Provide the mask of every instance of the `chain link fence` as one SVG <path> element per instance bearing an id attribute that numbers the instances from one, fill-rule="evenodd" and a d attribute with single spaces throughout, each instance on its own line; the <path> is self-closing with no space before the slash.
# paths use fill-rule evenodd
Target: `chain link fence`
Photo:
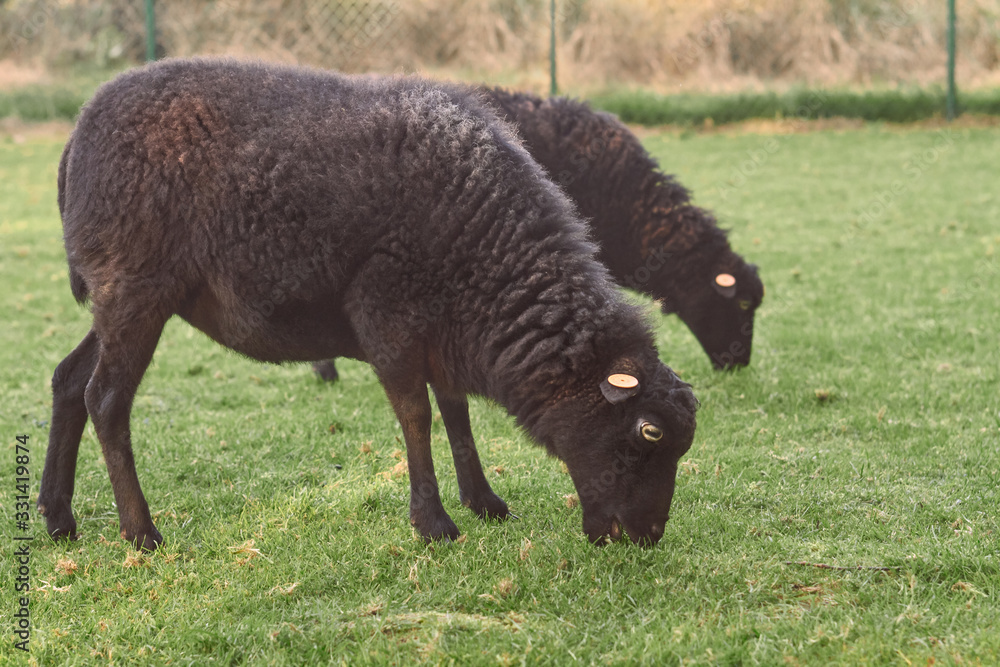
<path id="1" fill-rule="evenodd" d="M 946 60 L 946 11 L 938 0 L 709 0 L 703 4 L 684 0 L 556 0 L 556 33 L 560 83 L 573 92 L 628 85 L 674 90 L 724 91 L 798 84 L 813 86 L 944 83 Z M 352 72 L 423 72 L 437 76 L 487 80 L 545 90 L 549 86 L 549 0 L 158 0 L 156 6 L 156 55 L 224 54 L 312 65 Z M 48 69 L 83 64 L 117 68 L 142 62 L 146 55 L 146 17 L 144 0 L 0 0 L 0 60 L 35 63 Z M 960 7 L 958 30 L 958 74 L 962 85 L 1000 85 L 1000 0 L 966 0 Z"/>

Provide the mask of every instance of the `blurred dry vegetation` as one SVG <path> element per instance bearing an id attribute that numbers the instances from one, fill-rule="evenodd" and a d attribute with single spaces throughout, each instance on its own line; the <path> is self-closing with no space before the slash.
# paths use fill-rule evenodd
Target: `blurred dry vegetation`
<path id="1" fill-rule="evenodd" d="M 564 89 L 583 92 L 620 87 L 643 87 L 663 92 L 780 89 L 796 85 L 862 87 L 943 82 L 945 75 L 945 2 L 935 0 L 557 0 L 559 82 Z M 544 90 L 548 80 L 549 0 L 158 0 L 157 5 L 157 47 L 159 55 L 227 54 L 309 64 L 349 71 L 420 72 L 452 78 L 485 80 Z M 112 68 L 142 61 L 146 50 L 143 0 L 0 0 L 0 84 L 83 63 Z M 1000 86 L 1000 0 L 965 0 L 958 5 L 958 78 L 964 87 Z"/>

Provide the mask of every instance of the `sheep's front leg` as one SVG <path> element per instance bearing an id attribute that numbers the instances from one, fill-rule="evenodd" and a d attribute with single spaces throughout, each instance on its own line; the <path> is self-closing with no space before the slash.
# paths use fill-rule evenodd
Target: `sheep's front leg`
<path id="1" fill-rule="evenodd" d="M 162 537 L 153 524 L 148 505 L 139 484 L 131 442 L 130 418 L 133 399 L 154 352 L 166 318 L 154 311 L 147 311 L 144 316 L 134 314 L 141 309 L 138 299 L 130 302 L 121 297 L 115 304 L 117 308 L 108 318 L 109 307 L 95 303 L 95 330 L 100 340 L 100 348 L 97 365 L 84 393 L 84 400 L 101 446 L 119 515 L 121 538 L 141 549 L 153 551 L 162 541 Z"/>
<path id="2" fill-rule="evenodd" d="M 462 504 L 470 509 L 482 519 L 506 519 L 514 516 L 510 512 L 506 503 L 493 491 L 485 477 L 471 430 L 468 402 L 464 395 L 452 395 L 435 387 L 435 393 L 447 433 L 453 456 Z"/>
<path id="3" fill-rule="evenodd" d="M 410 512 L 410 521 L 425 540 L 457 539 L 460 533 L 457 527 L 443 507 L 440 497 L 433 464 L 430 441 L 431 411 L 425 383 L 421 381 L 418 385 L 406 389 L 384 382 L 385 389 L 403 431 L 406 447 L 411 489 Z"/>

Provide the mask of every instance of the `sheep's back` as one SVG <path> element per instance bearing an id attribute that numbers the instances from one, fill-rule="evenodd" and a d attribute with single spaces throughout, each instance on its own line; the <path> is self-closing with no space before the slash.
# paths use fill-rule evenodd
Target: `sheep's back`
<path id="1" fill-rule="evenodd" d="M 416 80 L 349 77 L 309 70 L 206 60 L 170 61 L 128 73 L 102 87 L 82 113 L 73 137 L 66 181 L 64 225 L 71 263 L 114 264 L 119 273 L 165 271 L 195 279 L 208 275 L 228 277 L 236 290 L 265 290 L 305 264 L 318 268 L 299 289 L 338 293 L 374 251 L 445 255 L 453 240 L 468 232 L 467 220 L 498 199 L 487 191 L 505 176 L 500 154 L 520 151 L 499 123 L 456 92 Z"/>

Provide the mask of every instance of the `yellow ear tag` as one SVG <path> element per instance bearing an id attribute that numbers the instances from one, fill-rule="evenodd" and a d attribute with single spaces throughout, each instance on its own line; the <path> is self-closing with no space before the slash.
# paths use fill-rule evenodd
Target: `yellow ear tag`
<path id="1" fill-rule="evenodd" d="M 618 388 L 629 389 L 638 386 L 639 382 L 635 377 L 625 374 L 613 374 L 607 377 L 608 383 Z"/>
<path id="2" fill-rule="evenodd" d="M 716 276 L 715 281 L 718 286 L 723 287 L 730 287 L 735 286 L 736 280 L 731 274 L 723 273 Z"/>

